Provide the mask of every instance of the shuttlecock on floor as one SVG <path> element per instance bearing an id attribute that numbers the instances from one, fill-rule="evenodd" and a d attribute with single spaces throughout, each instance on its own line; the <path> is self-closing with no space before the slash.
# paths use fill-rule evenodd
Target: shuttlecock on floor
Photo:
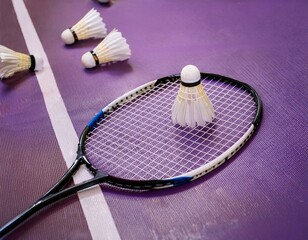
<path id="1" fill-rule="evenodd" d="M 92 38 L 104 38 L 107 34 L 107 32 L 105 24 L 99 12 L 95 9 L 91 9 L 85 16 L 72 27 L 63 31 L 61 35 L 61 37 L 64 42 L 64 43 L 69 45 L 81 40 Z"/>
<path id="2" fill-rule="evenodd" d="M 117 29 L 113 29 L 91 52 L 87 52 L 83 55 L 81 60 L 85 68 L 92 68 L 98 65 L 103 64 L 120 61 L 123 61 L 129 59 L 131 55 L 131 51 L 129 46 L 126 40 L 122 35 Z"/>
<path id="3" fill-rule="evenodd" d="M 14 75 L 14 73 L 23 71 L 27 70 L 34 71 L 38 71 L 42 69 L 43 67 L 43 60 L 40 56 L 29 55 L 22 53 L 17 52 L 8 48 L 4 46 L 0 45 L 0 78 L 6 78 L 10 77 Z"/>
<path id="4" fill-rule="evenodd" d="M 212 122 L 215 116 L 214 109 L 202 85 L 200 80 L 201 76 L 200 72 L 196 66 L 192 65 L 187 65 L 182 69 L 181 74 L 181 78 L 180 89 L 174 103 L 172 107 L 172 120 L 174 124 L 178 124 L 183 127 L 187 125 L 188 127 L 204 126 L 208 123 Z"/>

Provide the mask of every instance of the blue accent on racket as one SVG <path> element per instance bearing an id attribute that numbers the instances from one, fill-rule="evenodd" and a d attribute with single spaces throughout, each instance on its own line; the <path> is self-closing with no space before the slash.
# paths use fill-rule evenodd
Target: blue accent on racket
<path id="1" fill-rule="evenodd" d="M 98 122 L 104 118 L 104 113 L 102 110 L 96 114 L 87 125 L 89 127 L 92 129 L 93 128 L 97 125 Z"/>
<path id="2" fill-rule="evenodd" d="M 193 177 L 187 176 L 183 176 L 181 177 L 176 177 L 171 179 L 171 180 L 173 184 L 173 186 L 179 186 L 188 182 L 192 180 Z"/>

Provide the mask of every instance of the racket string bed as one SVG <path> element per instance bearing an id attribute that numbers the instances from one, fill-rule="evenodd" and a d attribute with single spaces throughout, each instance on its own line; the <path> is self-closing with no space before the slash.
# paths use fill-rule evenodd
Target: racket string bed
<path id="1" fill-rule="evenodd" d="M 145 179 L 160 179 L 174 177 L 203 165 L 224 152 L 239 139 L 239 135 L 244 133 L 250 126 L 255 108 L 252 97 L 243 90 L 232 84 L 226 84 L 220 81 L 203 79 L 203 84 L 216 109 L 217 120 L 203 128 L 189 129 L 174 126 L 170 118 L 170 111 L 172 102 L 176 95 L 179 81 L 171 81 L 163 85 L 157 85 L 147 92 L 139 96 L 132 96 L 133 100 L 126 102 L 114 109 L 101 122 L 92 133 L 91 137 L 86 143 L 87 155 L 99 158 L 97 161 L 100 167 L 114 175 L 136 180 Z M 99 149 L 103 149 L 108 152 L 108 158 L 103 157 Z M 147 104 L 143 105 L 145 99 Z M 232 114 L 233 110 L 236 114 Z"/>

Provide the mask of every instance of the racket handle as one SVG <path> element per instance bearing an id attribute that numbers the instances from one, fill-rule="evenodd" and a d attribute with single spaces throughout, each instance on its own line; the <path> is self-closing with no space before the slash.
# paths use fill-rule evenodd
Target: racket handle
<path id="1" fill-rule="evenodd" d="M 63 190 L 60 192 L 49 195 L 43 198 L 42 198 L 26 210 L 13 219 L 2 227 L 1 226 L 0 233 L 0 239 L 10 232 L 16 228 L 29 218 L 39 211 L 40 210 L 47 206 L 60 200 L 70 196 L 82 190 L 101 183 L 104 183 L 108 177 L 108 175 L 97 171 L 97 175 L 93 178 L 91 179 L 71 187 Z"/>

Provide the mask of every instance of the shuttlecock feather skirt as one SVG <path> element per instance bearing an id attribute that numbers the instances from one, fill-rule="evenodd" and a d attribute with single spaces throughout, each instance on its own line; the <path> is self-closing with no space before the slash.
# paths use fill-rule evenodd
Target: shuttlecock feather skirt
<path id="1" fill-rule="evenodd" d="M 35 59 L 33 55 L 28 55 L 22 54 L 15 52 L 15 54 L 14 55 L 9 53 L 1 53 L 0 56 L 1 65 L 0 63 L 1 70 L 0 68 L 1 76 L 1 78 L 13 76 L 15 72 L 17 72 L 25 70 L 29 70 L 34 71 L 35 67 Z"/>
<path id="2" fill-rule="evenodd" d="M 172 120 L 174 124 L 178 124 L 183 127 L 187 125 L 188 127 L 204 126 L 208 123 L 212 122 L 215 116 L 214 109 L 207 95 L 203 88 L 202 84 L 197 84 L 196 87 L 194 82 L 192 86 L 184 86 L 188 84 L 185 83 L 181 82 L 180 89 L 174 103 L 172 107 Z"/>

